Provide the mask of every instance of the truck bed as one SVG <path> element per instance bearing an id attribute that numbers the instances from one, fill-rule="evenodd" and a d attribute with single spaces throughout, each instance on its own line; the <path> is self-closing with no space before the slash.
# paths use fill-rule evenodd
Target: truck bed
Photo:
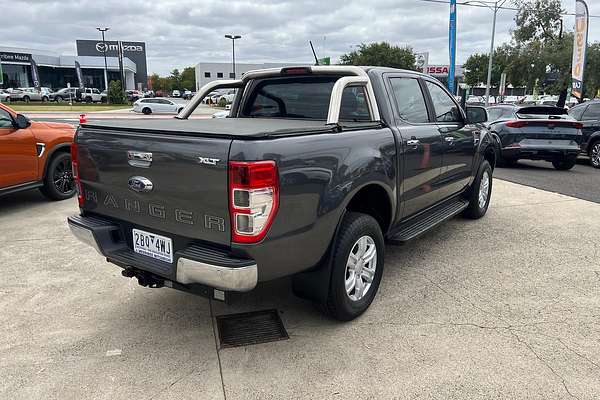
<path id="1" fill-rule="evenodd" d="M 336 127 L 330 126 L 323 121 L 287 119 L 259 118 L 187 119 L 149 119 L 136 120 L 118 120 L 92 121 L 82 124 L 82 128 L 97 129 L 106 129 L 112 131 L 133 131 L 143 133 L 173 134 L 180 135 L 227 138 L 242 138 L 247 139 L 277 136 L 288 136 L 324 133 L 336 131 Z"/>

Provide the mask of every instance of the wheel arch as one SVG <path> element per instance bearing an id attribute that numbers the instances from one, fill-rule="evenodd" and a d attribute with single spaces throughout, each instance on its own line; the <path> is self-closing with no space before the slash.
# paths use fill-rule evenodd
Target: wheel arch
<path id="1" fill-rule="evenodd" d="M 48 171 L 48 167 L 53 158 L 58 154 L 63 153 L 70 153 L 70 148 L 71 144 L 69 143 L 63 143 L 56 145 L 50 150 L 50 152 L 49 150 L 45 159 L 43 175 L 42 176 L 42 180 L 45 180 Z"/>
<path id="2" fill-rule="evenodd" d="M 338 223 L 342 219 L 346 212 L 360 212 L 371 216 L 376 219 L 384 235 L 387 233 L 392 224 L 395 213 L 395 202 L 392 201 L 392 193 L 382 185 L 376 182 L 371 182 L 365 184 L 358 188 L 349 196 L 343 208 L 344 212 L 341 213 Z"/>

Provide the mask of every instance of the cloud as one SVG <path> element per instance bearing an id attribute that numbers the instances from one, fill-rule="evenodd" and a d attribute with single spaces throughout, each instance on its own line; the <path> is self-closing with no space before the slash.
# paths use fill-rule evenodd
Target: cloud
<path id="1" fill-rule="evenodd" d="M 335 59 L 361 42 L 386 41 L 394 44 L 411 46 L 417 51 L 430 51 L 430 63 L 446 64 L 448 56 L 448 5 L 414 0 L 307 0 L 303 1 L 277 0 L 158 0 L 154 1 L 140 0 L 0 0 L 3 18 L 0 30 L 3 45 L 49 50 L 65 54 L 75 54 L 75 39 L 95 39 L 99 37 L 96 26 L 110 26 L 107 39 L 118 40 L 144 41 L 147 45 L 149 71 L 165 74 L 172 69 L 194 65 L 201 61 L 229 62 L 231 57 L 231 42 L 222 36 L 227 33 L 242 34 L 243 38 L 236 43 L 236 59 L 241 62 L 311 62 L 312 55 L 307 41 L 312 40 L 320 57 L 329 56 Z M 473 52 L 489 52 L 492 12 L 484 8 L 459 6 L 457 60 L 462 63 Z M 498 14 L 496 44 L 510 40 L 510 30 L 514 28 L 514 11 L 503 10 Z M 600 28 L 597 19 L 590 24 L 590 40 L 600 40 Z M 589 1 L 590 13 L 600 14 L 600 5 Z M 568 28 L 573 25 L 574 17 L 567 16 L 564 23 Z M 572 12 L 571 2 L 564 0 L 564 7 Z"/>

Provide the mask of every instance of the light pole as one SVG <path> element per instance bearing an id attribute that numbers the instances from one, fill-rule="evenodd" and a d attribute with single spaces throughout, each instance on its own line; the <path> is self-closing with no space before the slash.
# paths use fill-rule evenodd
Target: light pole
<path id="1" fill-rule="evenodd" d="M 101 32 L 103 45 L 104 64 L 105 68 L 104 71 L 105 89 L 108 93 L 108 77 L 107 60 L 106 55 L 107 47 L 108 47 L 105 41 L 105 32 L 109 30 L 111 28 L 107 27 L 97 27 L 96 29 Z M 108 102 L 108 95 L 107 97 L 107 104 Z"/>
<path id="2" fill-rule="evenodd" d="M 491 77 L 493 64 L 494 46 L 496 25 L 497 13 L 499 9 L 503 6 L 506 0 L 498 0 L 493 3 L 493 6 L 491 6 L 487 3 L 480 1 L 473 0 L 462 3 L 464 5 L 472 4 L 475 3 L 480 4 L 490 9 L 493 13 L 493 17 L 492 32 L 490 49 L 488 66 L 486 87 L 485 98 L 486 98 L 485 103 L 486 107 L 489 106 L 489 101 L 491 85 Z"/>
<path id="3" fill-rule="evenodd" d="M 237 78 L 236 77 L 235 62 L 235 39 L 239 39 L 243 36 L 240 35 L 228 34 L 224 37 L 232 40 L 232 65 L 233 79 Z"/>

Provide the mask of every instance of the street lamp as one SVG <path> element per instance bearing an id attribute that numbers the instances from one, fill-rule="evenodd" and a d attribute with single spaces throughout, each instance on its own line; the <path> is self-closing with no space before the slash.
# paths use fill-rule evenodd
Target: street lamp
<path id="1" fill-rule="evenodd" d="M 98 27 L 96 28 L 100 33 L 101 31 L 103 45 L 104 63 L 105 68 L 104 70 L 105 90 L 109 91 L 108 90 L 108 77 L 107 60 L 106 55 L 107 47 L 105 40 L 105 32 L 109 30 L 111 28 L 107 27 Z M 107 103 L 108 101 L 108 95 L 107 97 Z"/>
<path id="2" fill-rule="evenodd" d="M 237 78 L 236 77 L 235 62 L 235 39 L 239 39 L 243 36 L 240 35 L 228 34 L 223 37 L 233 40 L 232 41 L 232 65 L 233 79 Z"/>
<path id="3" fill-rule="evenodd" d="M 485 98 L 486 98 L 485 103 L 486 107 L 489 106 L 489 102 L 491 83 L 491 76 L 493 63 L 494 45 L 496 24 L 497 14 L 498 10 L 503 6 L 506 0 L 498 0 L 493 3 L 493 6 L 485 2 L 481 1 L 474 0 L 462 3 L 462 5 L 474 4 L 475 3 L 482 5 L 488 8 L 493 11 L 493 17 L 492 32 L 488 66 L 486 87 Z"/>

